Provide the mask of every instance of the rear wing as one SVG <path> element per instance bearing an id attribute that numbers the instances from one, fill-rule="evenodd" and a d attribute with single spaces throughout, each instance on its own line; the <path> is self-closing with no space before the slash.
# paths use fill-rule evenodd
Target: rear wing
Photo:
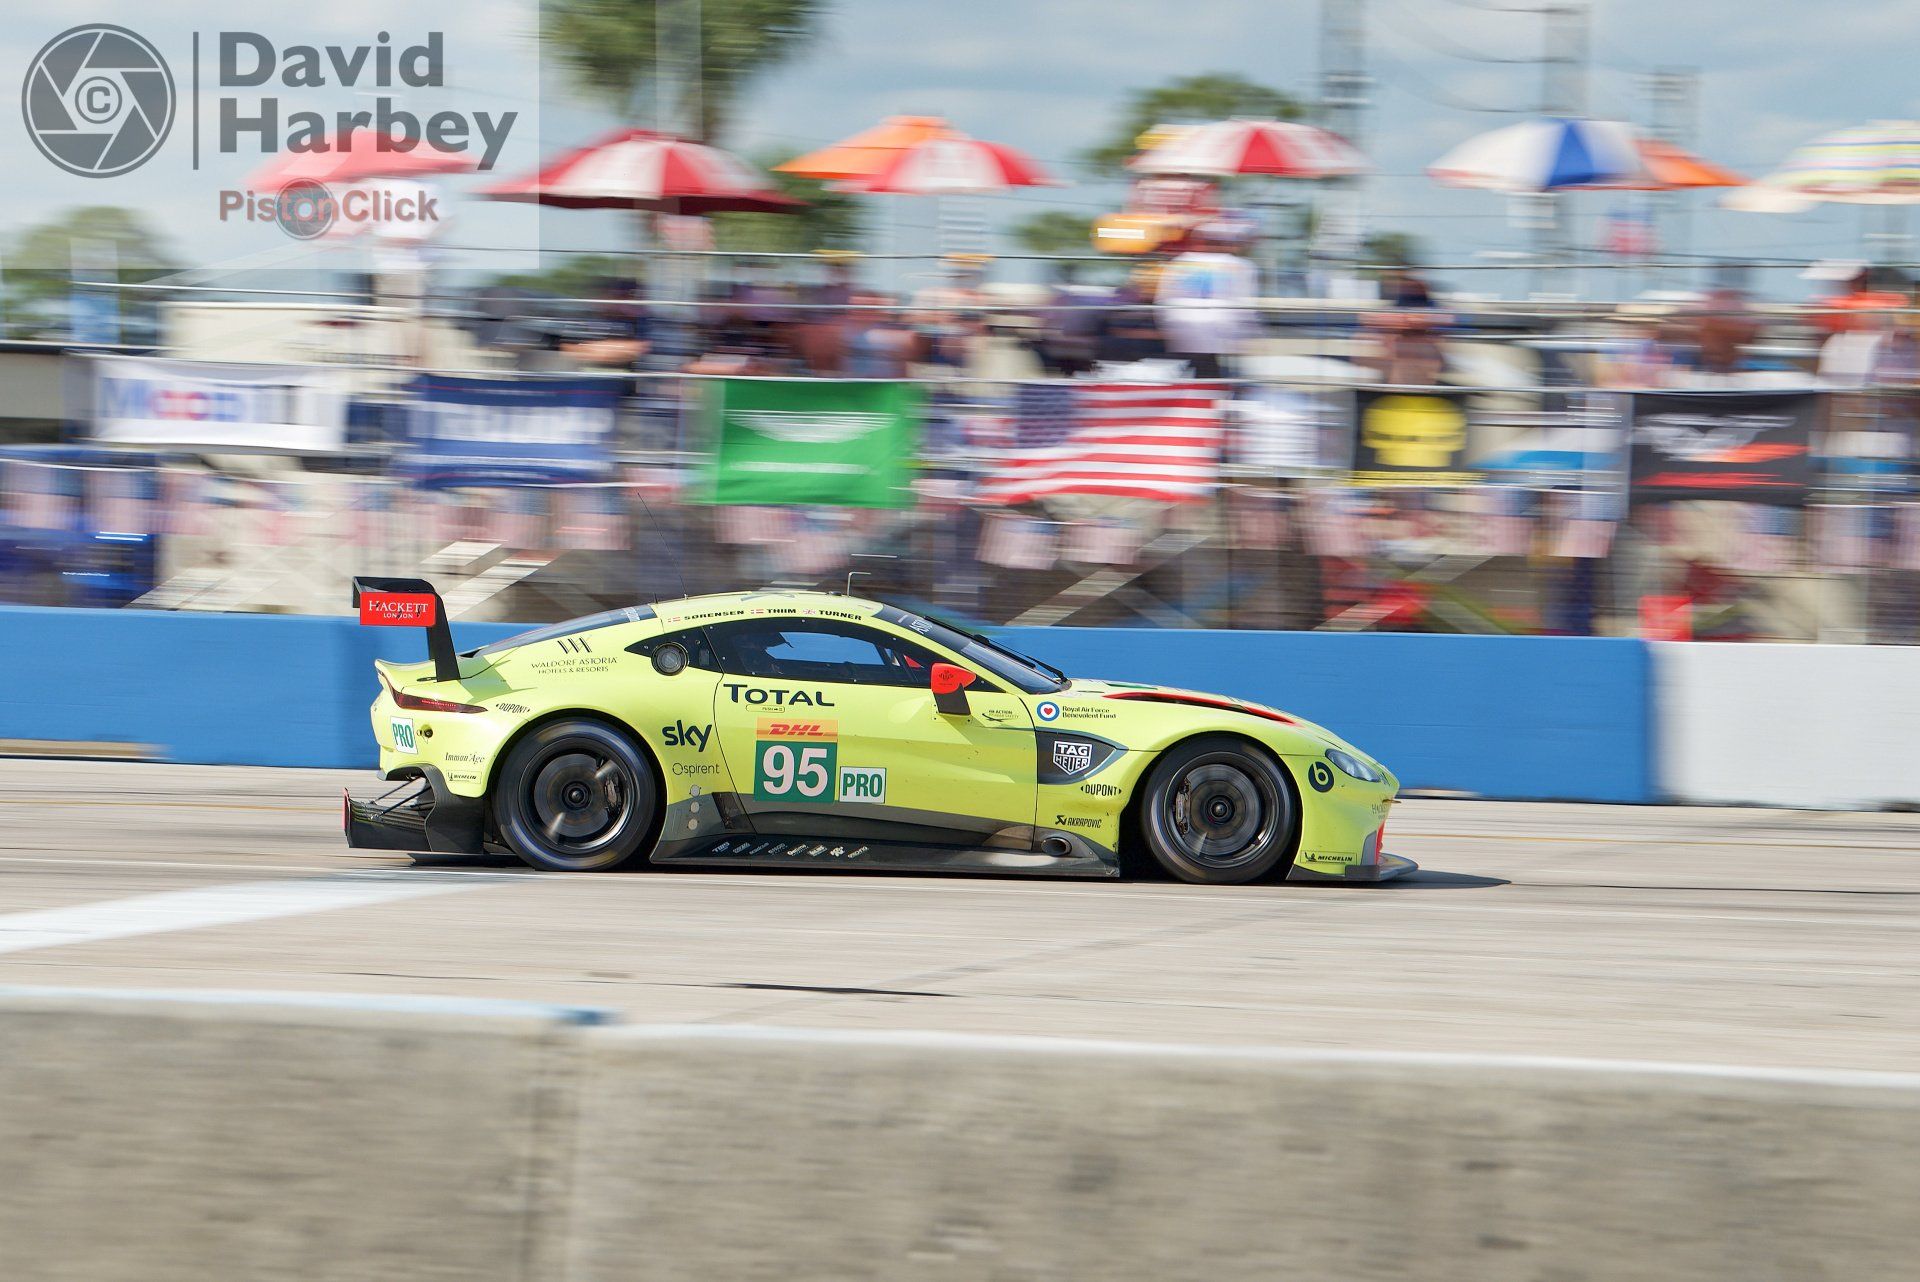
<path id="1" fill-rule="evenodd" d="M 431 584 L 423 579 L 356 577 L 352 580 L 353 600 L 362 625 L 425 628 L 436 681 L 459 681 L 460 673 L 443 602 Z"/>

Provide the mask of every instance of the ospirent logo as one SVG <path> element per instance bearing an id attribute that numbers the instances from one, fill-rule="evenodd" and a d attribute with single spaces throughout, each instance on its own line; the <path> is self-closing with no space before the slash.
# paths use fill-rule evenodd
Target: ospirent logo
<path id="1" fill-rule="evenodd" d="M 41 151 L 58 166 L 80 176 L 111 177 L 137 168 L 158 151 L 172 126 L 175 109 L 175 84 L 166 62 L 151 44 L 131 31 L 112 25 L 94 24 L 73 28 L 50 41 L 30 63 L 22 90 L 22 108 L 27 131 Z"/>

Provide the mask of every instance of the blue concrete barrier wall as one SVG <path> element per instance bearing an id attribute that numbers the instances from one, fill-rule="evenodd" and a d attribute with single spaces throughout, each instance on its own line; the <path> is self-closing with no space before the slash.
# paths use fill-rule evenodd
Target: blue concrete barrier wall
<path id="1" fill-rule="evenodd" d="M 165 759 L 187 763 L 346 767 L 370 766 L 375 760 L 367 709 L 378 690 L 371 663 L 377 656 L 415 662 L 426 657 L 422 633 L 412 629 L 362 628 L 354 618 L 220 614 L 134 610 L 0 608 L 0 739 L 99 741 L 150 745 Z M 455 625 L 455 644 L 464 650 L 523 629 L 507 624 Z"/>
<path id="2" fill-rule="evenodd" d="M 1454 790 L 1490 797 L 1653 801 L 1647 646 L 1630 640 L 1054 628 L 1007 630 L 1007 641 L 1073 673 L 1217 690 L 1277 705 L 1327 725 L 1388 763 L 1409 787 Z M 360 628 L 353 618 L 199 614 L 132 610 L 52 610 L 0 606 L 0 739 L 147 743 L 166 759 L 191 763 L 366 767 L 374 761 L 366 709 L 374 695 L 373 658 L 424 659 L 422 636 L 413 630 Z M 519 625 L 465 624 L 454 627 L 456 645 L 463 649 L 519 631 Z"/>
<path id="3" fill-rule="evenodd" d="M 1388 764 L 1409 788 L 1456 790 L 1489 797 L 1639 802 L 1654 800 L 1647 646 L 1629 639 L 1106 629 L 1006 629 L 998 636 L 1070 673 L 1224 692 L 1270 704 L 1323 724 Z"/>

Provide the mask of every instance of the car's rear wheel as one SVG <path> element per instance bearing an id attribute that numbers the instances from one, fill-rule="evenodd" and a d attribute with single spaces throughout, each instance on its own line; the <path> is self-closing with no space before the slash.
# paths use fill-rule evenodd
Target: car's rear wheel
<path id="1" fill-rule="evenodd" d="M 516 743 L 502 764 L 494 789 L 494 816 L 503 841 L 529 865 L 553 871 L 604 871 L 617 867 L 637 854 L 655 827 L 660 798 L 651 767 L 631 738 L 604 723 L 578 718 L 543 725 Z"/>
<path id="2" fill-rule="evenodd" d="M 1268 876 L 1284 863 L 1290 864 L 1299 827 L 1296 794 L 1282 768 L 1269 754 L 1244 740 L 1213 734 L 1174 747 L 1157 762 L 1143 782 L 1140 822 L 1145 843 L 1159 864 L 1176 878 L 1193 883 L 1230 884 L 1250 882 Z"/>

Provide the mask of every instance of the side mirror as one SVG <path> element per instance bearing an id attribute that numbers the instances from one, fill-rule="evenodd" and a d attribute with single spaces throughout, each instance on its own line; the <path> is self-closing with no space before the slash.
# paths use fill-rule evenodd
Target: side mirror
<path id="1" fill-rule="evenodd" d="M 931 668 L 930 682 L 938 713 L 954 716 L 970 716 L 970 709 L 965 689 L 977 680 L 976 674 L 962 667 L 937 661 Z"/>

